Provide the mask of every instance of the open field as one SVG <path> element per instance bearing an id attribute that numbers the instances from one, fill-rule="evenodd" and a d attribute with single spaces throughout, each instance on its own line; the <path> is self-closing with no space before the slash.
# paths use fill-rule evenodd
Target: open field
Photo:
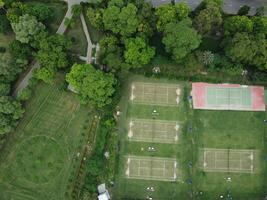
<path id="1" fill-rule="evenodd" d="M 166 80 L 148 79 L 140 77 L 135 77 L 134 80 L 129 81 L 125 88 L 130 88 L 134 85 L 134 92 L 128 89 L 124 89 L 125 93 L 120 104 L 123 114 L 119 122 L 119 126 L 121 134 L 120 157 L 115 194 L 115 199 L 144 199 L 151 197 L 154 199 L 177 199 L 178 197 L 186 199 L 191 187 L 190 183 L 185 183 L 190 179 L 188 163 L 186 160 L 190 160 L 191 155 L 190 151 L 189 138 L 185 135 L 186 131 L 187 108 L 188 108 L 184 99 L 187 92 L 187 86 L 176 82 L 167 82 Z M 179 89 L 179 104 L 177 105 L 176 101 L 177 95 L 176 90 Z M 131 100 L 131 94 L 141 101 Z M 168 94 L 170 98 L 168 102 Z M 154 94 L 151 97 L 150 93 Z"/>
<path id="2" fill-rule="evenodd" d="M 121 135 L 120 140 L 120 156 L 118 173 L 115 186 L 114 193 L 116 199 L 146 199 L 150 197 L 154 199 L 197 199 L 210 200 L 219 199 L 222 195 L 224 200 L 228 195 L 239 200 L 259 200 L 267 195 L 265 185 L 267 179 L 265 158 L 267 154 L 266 147 L 264 147 L 265 135 L 265 127 L 263 121 L 266 117 L 266 112 L 193 110 L 189 105 L 187 98 L 190 92 L 190 87 L 185 83 L 172 81 L 168 82 L 163 79 L 143 78 L 135 75 L 127 84 L 124 89 L 125 92 L 119 105 L 122 115 L 119 121 L 118 126 Z M 180 102 L 177 106 L 162 104 L 154 98 L 146 98 L 151 102 L 135 102 L 131 100 L 132 92 L 132 83 L 146 83 L 147 85 L 174 84 L 178 85 L 181 90 Z M 164 171 L 174 174 L 174 165 L 163 167 L 164 159 L 172 159 L 176 163 L 177 181 L 168 181 L 164 175 Z M 178 133 L 174 128 L 176 123 L 180 124 Z M 157 165 L 153 164 L 156 158 L 162 159 Z M 177 133 L 178 141 L 174 140 Z M 137 94 L 142 96 L 143 92 Z M 160 176 L 155 178 L 154 174 Z"/>
<path id="3" fill-rule="evenodd" d="M 11 134 L 6 146 L 1 154 L 0 171 L 0 188 L 1 200 L 8 200 L 12 199 L 21 200 L 31 200 L 35 199 L 42 200 L 64 200 L 68 199 L 68 193 L 71 189 L 77 169 L 81 158 L 76 155 L 80 152 L 85 144 L 91 119 L 94 115 L 92 109 L 80 105 L 73 95 L 60 89 L 62 78 L 58 78 L 56 85 L 38 84 L 31 100 L 27 103 L 25 116 L 21 121 L 15 131 Z"/>
<path id="4" fill-rule="evenodd" d="M 266 112 L 228 111 L 214 111 L 194 110 L 193 114 L 195 130 L 194 141 L 198 144 L 195 150 L 196 172 L 194 175 L 194 189 L 197 194 L 199 199 L 208 200 L 219 198 L 220 195 L 226 196 L 229 191 L 234 199 L 251 200 L 257 200 L 267 196 L 266 191 L 265 184 L 267 180 L 265 154 L 266 156 L 266 147 L 264 147 L 264 140 L 266 132 L 263 121 L 266 116 Z M 206 167 L 211 167 L 213 170 L 203 170 L 203 149 L 206 149 L 208 154 L 206 158 L 207 163 Z M 217 153 L 217 157 L 215 160 L 214 149 Z M 215 161 L 218 165 L 215 170 L 215 163 L 211 161 Z M 198 195 L 201 190 L 202 195 Z M 252 158 L 251 153 L 253 153 L 253 161 Z M 253 164 L 253 173 L 251 168 Z M 226 180 L 230 177 L 230 181 Z"/>

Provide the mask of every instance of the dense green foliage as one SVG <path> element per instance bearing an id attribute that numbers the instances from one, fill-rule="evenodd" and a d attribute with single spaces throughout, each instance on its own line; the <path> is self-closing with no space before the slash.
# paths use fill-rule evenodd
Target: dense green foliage
<path id="1" fill-rule="evenodd" d="M 221 8 L 217 6 L 218 5 L 214 2 L 210 2 L 212 3 L 207 4 L 206 8 L 200 11 L 200 12 L 195 18 L 194 25 L 200 34 L 204 35 L 213 33 L 219 29 L 221 24 L 222 24 L 223 18 L 222 20 Z"/>
<path id="2" fill-rule="evenodd" d="M 7 96 L 1 96 L 0 99 L 0 135 L 3 134 L 9 133 L 16 124 L 17 120 L 21 118 L 23 114 L 24 111 L 19 102 Z"/>
<path id="3" fill-rule="evenodd" d="M 16 39 L 21 42 L 24 43 L 28 43 L 34 39 L 32 38 L 45 28 L 44 25 L 36 20 L 36 17 L 26 14 L 24 15 L 19 17 L 19 19 L 17 23 L 13 23 L 11 24 L 14 31 L 16 35 Z"/>
<path id="4" fill-rule="evenodd" d="M 126 49 L 124 53 L 124 57 L 126 62 L 134 67 L 140 67 L 143 65 L 148 64 L 152 57 L 153 58 L 155 54 L 155 52 L 154 48 L 149 47 L 145 40 L 145 39 L 138 37 L 136 38 L 130 38 L 125 41 L 125 45 Z"/>
<path id="5" fill-rule="evenodd" d="M 112 99 L 111 98 L 113 94 L 115 91 L 114 87 L 116 84 L 116 79 L 115 79 L 113 74 L 106 74 L 99 70 L 93 69 L 95 68 L 91 65 L 87 64 L 74 64 L 72 67 L 71 71 L 66 76 L 66 80 L 79 94 L 80 99 L 82 103 L 90 103 L 100 108 L 106 105 L 111 103 Z"/>
<path id="6" fill-rule="evenodd" d="M 183 3 L 179 3 L 181 4 L 174 4 L 176 5 L 168 4 L 163 5 L 156 9 L 156 16 L 158 17 L 157 24 L 157 28 L 159 31 L 163 31 L 168 23 L 180 21 L 188 17 L 190 9 L 187 4 Z"/>
<path id="7" fill-rule="evenodd" d="M 201 36 L 197 34 L 196 29 L 195 31 L 192 27 L 192 23 L 190 19 L 185 19 L 178 23 L 169 23 L 166 27 L 164 31 L 163 41 L 164 45 L 165 43 L 166 51 L 172 53 L 172 56 L 175 61 L 180 62 L 187 54 L 191 52 L 199 46 L 201 41 Z"/>

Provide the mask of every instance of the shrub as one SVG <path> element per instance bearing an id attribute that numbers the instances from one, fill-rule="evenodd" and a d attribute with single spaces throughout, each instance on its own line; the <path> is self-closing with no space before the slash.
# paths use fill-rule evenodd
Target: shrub
<path id="1" fill-rule="evenodd" d="M 22 101 L 26 101 L 27 100 L 31 97 L 32 93 L 30 89 L 27 87 L 23 89 L 23 90 L 18 93 L 18 97 L 17 98 Z"/>

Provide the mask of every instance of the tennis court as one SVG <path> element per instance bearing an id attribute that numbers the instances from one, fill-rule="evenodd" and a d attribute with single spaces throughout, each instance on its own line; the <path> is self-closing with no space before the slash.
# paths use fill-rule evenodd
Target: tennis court
<path id="1" fill-rule="evenodd" d="M 204 171 L 209 172 L 222 172 L 251 173 L 255 173 L 256 169 L 255 163 L 256 163 L 257 154 L 255 150 L 250 150 L 228 149 L 213 149 L 205 148 L 203 151 L 202 159 L 201 160 L 201 164 L 203 168 Z"/>
<path id="2" fill-rule="evenodd" d="M 152 120 L 142 119 L 134 119 L 129 122 L 129 126 L 128 137 L 130 141 L 140 141 L 147 142 L 166 143 L 176 143 L 178 140 L 180 126 L 178 122 L 172 121 Z"/>
<path id="3" fill-rule="evenodd" d="M 126 157 L 126 170 L 125 172 L 126 178 L 135 179 L 155 180 L 164 181 L 176 181 L 178 177 L 177 176 L 178 169 L 177 168 L 177 163 L 176 159 L 169 158 L 149 157 L 133 156 L 130 156 Z"/>
<path id="4" fill-rule="evenodd" d="M 192 86 L 193 105 L 195 109 L 202 109 L 225 110 L 236 110 L 259 111 L 265 111 L 264 96 L 264 87 L 258 86 L 248 86 L 233 84 L 217 84 L 197 83 L 193 83 Z"/>
<path id="5" fill-rule="evenodd" d="M 154 105 L 171 106 L 176 106 L 179 104 L 180 100 L 181 93 L 181 89 L 178 85 L 174 84 L 156 83 L 155 83 L 133 82 L 131 88 L 131 94 L 130 98 L 133 103 L 144 104 Z"/>

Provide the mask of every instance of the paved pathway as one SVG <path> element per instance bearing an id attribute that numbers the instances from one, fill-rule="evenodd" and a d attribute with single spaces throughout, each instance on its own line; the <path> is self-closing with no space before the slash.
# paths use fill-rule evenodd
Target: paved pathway
<path id="1" fill-rule="evenodd" d="M 250 13 L 248 13 L 252 15 L 255 14 L 256 8 L 264 5 L 267 6 L 267 0 L 224 0 L 224 11 L 227 13 L 232 14 L 236 14 L 240 8 L 241 7 L 244 5 L 247 5 L 251 7 Z M 194 9 L 203 1 L 201 0 L 175 0 L 176 3 L 185 2 L 187 2 L 190 6 L 193 10 Z M 147 0 L 145 1 L 150 2 L 154 5 L 153 6 L 157 7 L 163 4 L 170 3 L 171 3 L 171 0 Z"/>
<path id="2" fill-rule="evenodd" d="M 87 48 L 86 63 L 91 63 L 92 61 L 92 50 L 94 47 L 94 45 L 93 45 L 91 40 L 90 37 L 86 23 L 83 13 L 81 13 L 80 18 L 82 23 L 83 29 L 84 32 L 87 40 Z"/>

